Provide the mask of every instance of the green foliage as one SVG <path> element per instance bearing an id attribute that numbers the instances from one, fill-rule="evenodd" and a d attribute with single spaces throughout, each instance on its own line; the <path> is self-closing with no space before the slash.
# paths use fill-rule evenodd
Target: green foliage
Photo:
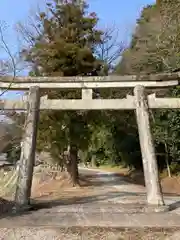
<path id="1" fill-rule="evenodd" d="M 179 1 L 174 2 L 170 1 L 163 1 L 159 8 L 154 4 L 143 9 L 140 19 L 137 20 L 137 26 L 130 45 L 128 49 L 126 49 L 123 55 L 122 60 L 116 67 L 116 72 L 119 74 L 125 74 L 154 73 L 171 71 L 180 67 L 180 59 L 179 55 L 180 51 L 180 28 L 179 7 Z M 154 139 L 155 140 L 157 153 L 165 154 L 162 156 L 167 156 L 173 165 L 180 160 L 180 110 L 159 110 L 153 112 L 152 126 Z M 180 89 L 177 87 L 166 92 L 165 94 L 170 97 L 180 97 Z M 159 162 L 160 165 L 164 166 L 165 158 Z"/>
<path id="2" fill-rule="evenodd" d="M 153 128 L 155 141 L 158 145 L 162 144 L 166 145 L 166 149 L 164 149 L 165 152 L 168 151 L 167 153 L 170 155 L 173 161 L 179 161 L 180 159 L 180 147 L 179 149 L 180 143 L 180 111 L 178 110 L 161 110 L 155 113 L 155 120 Z M 179 87 L 177 87 L 169 92 L 170 97 L 180 97 L 180 91 Z"/>
<path id="3" fill-rule="evenodd" d="M 5 134 L 4 139 L 2 139 L 4 143 L 4 149 L 2 149 L 3 154 L 4 153 L 7 153 L 7 160 L 13 163 L 17 162 L 20 158 L 21 147 L 21 143 L 23 131 L 22 123 L 24 123 L 24 116 L 26 115 L 19 113 L 6 113 L 6 116 L 12 119 L 14 121 L 11 123 L 5 123 L 4 127 L 2 122 L 1 126 L 2 124 L 1 128 L 5 128 Z"/>
<path id="4" fill-rule="evenodd" d="M 62 1 L 61 5 L 55 1 L 47 4 L 49 14 L 42 13 L 40 14 L 41 24 L 41 33 L 34 39 L 34 43 L 32 47 L 23 51 L 27 61 L 33 63 L 33 71 L 31 71 L 30 75 L 57 76 L 97 75 L 103 65 L 103 61 L 96 58 L 95 54 L 97 46 L 101 44 L 103 32 L 97 29 L 98 18 L 95 13 L 87 13 L 88 7 L 85 3 L 82 9 L 73 1 Z M 61 161 L 61 153 L 70 145 L 76 145 L 76 147 L 82 151 L 87 150 L 89 146 L 90 136 L 91 131 L 89 124 L 92 118 L 91 112 L 75 111 L 43 111 L 40 116 L 40 120 L 38 138 L 38 150 L 48 150 L 56 161 Z M 50 99 L 80 98 L 80 93 L 77 91 L 48 91 L 47 94 Z"/>
<path id="5" fill-rule="evenodd" d="M 120 121 L 116 121 L 116 122 L 113 127 L 113 132 L 114 146 L 116 150 L 117 156 L 117 160 L 116 164 L 120 164 L 120 163 L 127 167 L 132 167 L 141 168 L 142 166 L 141 155 L 139 143 L 139 139 L 138 134 L 137 127 L 133 128 L 134 123 L 134 121 L 136 125 L 135 115 L 133 112 L 128 114 L 124 112 L 124 114 L 120 115 L 118 119 Z M 129 124 L 125 121 L 129 121 Z M 126 120 L 124 121 L 122 123 L 122 120 Z"/>
<path id="6" fill-rule="evenodd" d="M 100 70 L 102 63 L 94 55 L 97 44 L 101 44 L 101 36 L 104 33 L 96 28 L 98 19 L 95 13 L 86 14 L 87 6 L 85 4 L 82 10 L 72 1 L 63 1 L 61 5 L 54 1 L 52 3 L 48 3 L 47 5 L 50 17 L 45 13 L 40 13 L 41 25 L 40 23 L 41 33 L 34 40 L 34 46 L 29 50 L 24 50 L 24 53 L 27 58 L 27 60 L 33 63 L 36 70 L 39 69 L 39 74 L 58 76 L 65 76 L 88 75 L 93 73 L 91 72 Z"/>
<path id="7" fill-rule="evenodd" d="M 38 135 L 38 144 L 37 146 L 39 151 L 44 150 L 48 150 L 56 161 L 61 160 L 60 155 L 71 143 L 75 143 L 78 148 L 83 149 L 87 149 L 88 145 L 89 129 L 86 121 L 86 117 L 75 112 L 68 112 L 50 111 L 41 113 L 40 118 L 39 128 Z"/>
<path id="8" fill-rule="evenodd" d="M 105 114 L 105 112 L 104 111 L 101 115 L 101 121 L 95 124 L 92 124 L 90 128 L 91 130 L 91 136 L 88 150 L 91 156 L 91 158 L 93 158 L 95 162 L 101 165 L 109 163 L 113 163 L 114 158 L 116 157 L 115 150 L 113 142 L 113 136 L 111 128 L 113 128 L 109 125 L 108 120 L 109 120 Z"/>

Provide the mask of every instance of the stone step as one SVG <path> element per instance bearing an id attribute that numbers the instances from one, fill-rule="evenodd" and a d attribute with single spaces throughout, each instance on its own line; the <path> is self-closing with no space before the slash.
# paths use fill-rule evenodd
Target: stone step
<path id="1" fill-rule="evenodd" d="M 39 226 L 74 227 L 94 227 L 92 226 L 107 227 L 180 227 L 180 219 L 179 215 L 170 212 L 158 213 L 135 213 L 123 212 L 107 211 L 105 208 L 100 211 L 98 208 L 96 212 L 92 210 L 80 211 L 71 211 L 67 212 L 65 208 L 63 212 L 59 206 L 59 212 L 57 207 L 55 212 L 50 209 L 44 209 L 37 211 L 33 211 L 14 215 L 10 215 L 6 217 L 0 219 L 0 227 L 21 227 L 25 226 L 34 227 Z"/>

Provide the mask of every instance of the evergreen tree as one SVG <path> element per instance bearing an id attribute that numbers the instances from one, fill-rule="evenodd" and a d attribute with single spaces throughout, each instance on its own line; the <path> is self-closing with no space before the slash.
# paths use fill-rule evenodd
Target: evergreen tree
<path id="1" fill-rule="evenodd" d="M 33 46 L 29 49 L 22 50 L 27 62 L 28 60 L 33 66 L 30 75 L 41 76 L 85 76 L 97 74 L 101 69 L 102 61 L 98 60 L 95 54 L 96 47 L 101 43 L 101 39 L 103 32 L 97 29 L 98 18 L 95 13 L 87 14 L 88 7 L 85 3 L 80 6 L 74 1 L 54 1 L 47 4 L 49 15 L 45 13 L 40 14 L 41 23 L 39 26 L 41 29 L 40 33 L 34 40 Z M 78 174 L 77 159 L 78 149 L 88 148 L 89 134 L 89 130 L 87 120 L 89 117 L 90 112 L 70 111 L 47 111 L 41 113 L 40 118 L 38 141 L 38 146 L 39 150 L 43 150 L 48 149 L 53 157 L 57 162 L 62 161 L 62 156 L 64 149 L 69 150 L 69 157 L 66 166 L 73 184 L 74 185 L 78 184 Z M 49 98 L 80 98 L 80 91 L 55 91 L 49 90 L 46 92 Z"/>

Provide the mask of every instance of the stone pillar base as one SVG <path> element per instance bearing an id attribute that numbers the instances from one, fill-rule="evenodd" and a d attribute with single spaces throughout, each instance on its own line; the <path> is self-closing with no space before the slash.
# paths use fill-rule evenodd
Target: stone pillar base
<path id="1" fill-rule="evenodd" d="M 171 208 L 167 205 L 163 205 L 159 206 L 155 205 L 149 205 L 145 207 L 144 210 L 145 213 L 155 213 L 168 212 L 170 209 Z"/>
<path id="2" fill-rule="evenodd" d="M 33 207 L 30 205 L 15 205 L 12 209 L 12 213 L 15 214 L 23 212 L 26 212 L 32 210 Z"/>

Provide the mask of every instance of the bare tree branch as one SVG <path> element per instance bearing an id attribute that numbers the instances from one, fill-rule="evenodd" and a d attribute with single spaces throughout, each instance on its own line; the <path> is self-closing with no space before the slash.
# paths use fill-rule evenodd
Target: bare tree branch
<path id="1" fill-rule="evenodd" d="M 42 22 L 40 17 L 42 12 L 40 7 L 38 6 L 36 10 L 31 10 L 30 14 L 28 17 L 27 21 L 22 23 L 22 22 L 17 23 L 16 26 L 16 31 L 17 31 L 24 42 L 25 43 L 30 47 L 32 47 L 33 46 L 35 41 L 37 37 L 43 35 L 43 31 Z M 46 15 L 48 15 L 48 11 L 46 11 Z"/>
<path id="2" fill-rule="evenodd" d="M 19 58 L 16 58 L 16 55 L 13 55 L 5 39 L 4 35 L 4 31 L 7 27 L 6 25 L 1 22 L 0 25 L 0 48 L 5 52 L 9 59 L 3 60 L 1 60 L 0 73 L 1 76 L 3 76 L 7 75 L 12 74 L 13 78 L 12 77 L 12 81 L 9 85 L 8 88 L 4 90 L 0 93 L 0 97 L 10 89 L 13 83 L 16 76 L 17 70 L 17 64 L 20 62 L 16 61 Z"/>
<path id="3" fill-rule="evenodd" d="M 108 70 L 112 69 L 113 68 L 113 64 L 119 59 L 125 48 L 125 44 L 121 41 L 119 41 L 119 31 L 115 26 L 111 26 L 113 27 L 106 28 L 103 35 L 102 39 L 102 43 L 100 44 L 99 45 L 96 51 L 97 56 L 102 60 L 107 63 Z"/>
<path id="4" fill-rule="evenodd" d="M 12 80 L 7 89 L 3 90 L 0 94 L 0 98 L 5 93 L 10 90 L 11 87 L 18 73 L 20 73 L 24 68 L 24 64 L 22 64 L 22 60 L 19 53 L 19 48 L 15 53 L 11 51 L 9 46 L 5 38 L 5 30 L 7 29 L 7 25 L 3 22 L 0 22 L 0 48 L 5 54 L 5 59 L 1 59 L 0 62 L 0 76 L 12 75 Z M 17 43 L 16 48 L 18 45 Z"/>
<path id="5" fill-rule="evenodd" d="M 179 28 L 180 23 L 179 10 L 180 5 L 179 1 L 172 2 L 174 3 L 172 4 L 169 0 L 162 5 L 160 6 L 159 21 L 160 27 L 159 35 L 157 35 L 156 47 L 157 47 L 159 56 L 165 69 L 169 71 L 173 71 L 173 69 L 178 68 L 180 67 L 180 60 L 179 55 L 180 49 L 179 45 L 180 27 Z"/>

